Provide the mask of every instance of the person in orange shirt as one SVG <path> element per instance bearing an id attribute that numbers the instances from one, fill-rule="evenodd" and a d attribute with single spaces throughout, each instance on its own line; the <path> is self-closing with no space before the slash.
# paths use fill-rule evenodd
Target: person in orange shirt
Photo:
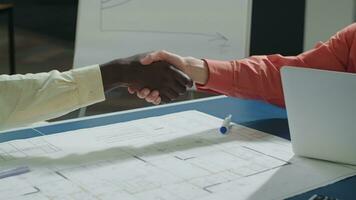
<path id="1" fill-rule="evenodd" d="M 279 54 L 254 56 L 238 60 L 228 61 L 222 61 L 206 59 L 199 59 L 192 57 L 184 57 L 165 51 L 158 51 L 147 54 L 140 62 L 145 65 L 158 61 L 165 61 L 180 69 L 195 81 L 199 91 L 208 91 L 235 97 L 254 99 L 262 100 L 281 107 L 285 106 L 281 80 L 280 69 L 284 66 L 293 66 L 356 73 L 356 22 L 338 32 L 325 43 L 318 43 L 315 48 L 295 56 L 283 56 Z M 155 104 L 160 104 L 161 99 L 159 92 L 146 89 L 138 90 L 132 87 L 128 89 L 131 94 L 137 93 L 137 96 Z"/>

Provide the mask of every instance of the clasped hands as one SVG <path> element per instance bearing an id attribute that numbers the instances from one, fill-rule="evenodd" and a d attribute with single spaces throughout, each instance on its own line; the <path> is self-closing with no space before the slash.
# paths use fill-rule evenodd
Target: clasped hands
<path id="1" fill-rule="evenodd" d="M 113 61 L 100 65 L 104 88 L 105 92 L 117 87 L 128 87 L 129 93 L 134 94 L 136 93 L 138 97 L 154 104 L 166 103 L 175 99 L 180 95 L 186 92 L 187 87 L 192 87 L 194 81 L 198 83 L 205 84 L 207 77 L 207 70 L 204 61 L 191 57 L 182 57 L 166 51 L 158 51 L 144 54 L 139 54 L 131 57 L 113 60 Z"/>

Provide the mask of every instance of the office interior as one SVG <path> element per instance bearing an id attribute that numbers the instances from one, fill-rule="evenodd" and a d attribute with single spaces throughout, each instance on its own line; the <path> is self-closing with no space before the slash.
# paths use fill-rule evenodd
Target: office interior
<path id="1" fill-rule="evenodd" d="M 253 0 L 252 16 L 251 20 L 250 55 L 258 55 L 279 53 L 285 55 L 296 55 L 305 50 L 312 48 L 316 40 L 325 40 L 338 30 L 355 21 L 355 0 L 302 0 L 294 1 L 272 0 L 268 1 L 260 0 Z M 32 73 L 45 72 L 55 69 L 62 71 L 71 69 L 73 65 L 76 31 L 78 0 L 0 0 L 0 4 L 13 4 L 13 17 L 15 48 L 15 59 L 16 73 Z M 107 101 L 88 107 L 86 114 L 87 116 L 144 107 L 153 105 L 131 95 L 124 89 L 119 89 L 108 93 Z M 10 74 L 9 51 L 8 15 L 0 12 L 0 74 Z M 202 98 L 214 95 L 196 92 L 189 92 L 175 101 L 183 101 L 191 99 Z M 51 121 L 65 120 L 78 117 L 78 111 L 76 111 Z M 331 10 L 333 14 L 329 15 Z"/>

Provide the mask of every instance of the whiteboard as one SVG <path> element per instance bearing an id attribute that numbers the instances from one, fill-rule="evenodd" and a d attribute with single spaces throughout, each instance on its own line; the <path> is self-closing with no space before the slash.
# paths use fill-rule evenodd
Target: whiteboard
<path id="1" fill-rule="evenodd" d="M 164 49 L 185 56 L 193 56 L 199 58 L 205 58 L 226 60 L 242 58 L 248 56 L 249 50 L 250 23 L 251 19 L 252 0 L 140 0 L 79 0 L 75 49 L 74 66 L 78 67 L 106 62 L 112 59 L 130 56 L 139 53 Z"/>

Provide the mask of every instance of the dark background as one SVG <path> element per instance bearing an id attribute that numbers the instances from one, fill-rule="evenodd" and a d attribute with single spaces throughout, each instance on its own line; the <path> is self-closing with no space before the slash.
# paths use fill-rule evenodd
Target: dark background
<path id="1" fill-rule="evenodd" d="M 253 0 L 253 7 L 252 18 L 250 50 L 251 55 L 279 53 L 286 55 L 294 55 L 300 53 L 303 48 L 304 20 L 305 0 L 292 1 L 278 0 Z M 76 20 L 78 0 L 0 0 L 0 3 L 14 3 L 16 7 L 15 14 L 15 26 L 19 27 L 51 36 L 74 43 L 75 37 Z"/>
<path id="2" fill-rule="evenodd" d="M 12 3 L 15 5 L 14 14 L 16 53 L 16 65 L 17 73 L 28 73 L 45 72 L 55 69 L 62 71 L 70 69 L 73 63 L 75 35 L 78 0 L 0 0 L 0 3 Z M 279 53 L 285 55 L 295 55 L 303 51 L 304 20 L 305 0 L 292 1 L 278 0 L 253 0 L 253 5 L 250 48 L 250 55 L 258 55 Z M 87 113 L 89 115 L 97 114 L 129 109 L 151 105 L 130 95 L 124 90 L 119 90 L 110 93 L 107 97 L 107 101 L 89 107 Z M 0 13 L 0 74 L 5 74 L 9 72 L 8 55 L 7 18 L 6 14 Z M 187 99 L 192 97 L 197 98 L 209 96 L 210 95 L 199 93 L 194 93 L 182 97 L 178 101 Z M 77 113 L 74 112 L 59 119 L 64 119 L 76 117 Z"/>
<path id="3" fill-rule="evenodd" d="M 22 28 L 60 38 L 61 39 L 73 42 L 75 37 L 76 19 L 77 12 L 78 0 L 0 0 L 0 3 L 13 3 L 15 6 L 15 23 L 16 27 Z"/>
<path id="4" fill-rule="evenodd" d="M 291 1 L 279 0 L 253 0 L 252 20 L 251 31 L 250 51 L 250 55 L 259 55 L 279 53 L 285 55 L 297 55 L 303 51 L 304 20 L 305 10 L 305 0 L 295 0 Z"/>

